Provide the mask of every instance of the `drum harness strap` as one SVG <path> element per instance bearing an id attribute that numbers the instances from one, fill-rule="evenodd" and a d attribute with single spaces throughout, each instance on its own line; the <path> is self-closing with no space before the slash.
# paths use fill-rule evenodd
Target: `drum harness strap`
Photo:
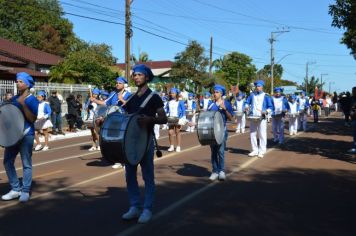
<path id="1" fill-rule="evenodd" d="M 152 91 L 151 92 L 146 98 L 141 105 L 140 104 L 139 111 L 137 113 L 144 108 L 153 96 L 154 95 L 158 93 Z M 154 131 L 152 130 L 153 137 L 154 143 L 156 147 L 156 155 L 158 158 L 162 157 L 162 153 L 159 148 L 156 137 L 155 138 Z M 134 95 L 130 97 L 127 101 L 128 102 Z"/>

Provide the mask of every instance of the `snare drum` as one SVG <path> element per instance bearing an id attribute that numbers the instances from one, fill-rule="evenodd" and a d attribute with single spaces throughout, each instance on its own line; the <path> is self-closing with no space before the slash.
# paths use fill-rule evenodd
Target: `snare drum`
<path id="1" fill-rule="evenodd" d="M 283 113 L 279 113 L 281 114 L 274 114 L 273 113 L 272 118 L 282 118 L 283 117 Z"/>
<path id="2" fill-rule="evenodd" d="M 168 124 L 170 126 L 174 125 L 178 125 L 179 119 L 178 117 L 168 117 L 167 125 Z"/>
<path id="3" fill-rule="evenodd" d="M 24 134 L 24 124 L 25 122 L 24 117 L 20 109 L 14 105 L 9 103 L 5 103 L 0 106 L 0 146 L 6 147 L 10 147 L 14 145 L 20 141 L 23 138 Z"/>
<path id="4" fill-rule="evenodd" d="M 137 120 L 140 115 L 134 114 L 124 114 L 117 112 L 115 112 L 108 115 L 105 120 L 101 128 L 100 135 L 100 143 L 101 151 L 103 158 L 113 163 L 128 163 L 132 165 L 137 165 L 142 159 L 146 153 L 149 143 L 149 133 L 147 129 L 139 126 Z"/>
<path id="5" fill-rule="evenodd" d="M 290 118 L 294 118 L 299 117 L 299 113 L 289 113 L 288 116 Z"/>
<path id="6" fill-rule="evenodd" d="M 242 117 L 244 114 L 244 112 L 238 111 L 234 111 L 234 116 L 237 117 Z"/>
<path id="7" fill-rule="evenodd" d="M 247 117 L 247 119 L 251 120 L 249 121 L 257 122 L 262 120 L 263 119 L 262 116 L 251 116 L 253 115 Z"/>
<path id="8" fill-rule="evenodd" d="M 225 129 L 223 119 L 221 113 L 216 111 L 204 111 L 206 112 L 202 112 L 198 115 L 197 130 L 198 139 L 201 145 L 219 145 L 224 141 L 225 135 Z"/>

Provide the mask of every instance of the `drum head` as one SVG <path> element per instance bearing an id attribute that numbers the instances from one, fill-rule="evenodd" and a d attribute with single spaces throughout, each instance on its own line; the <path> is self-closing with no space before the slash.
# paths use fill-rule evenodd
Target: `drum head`
<path id="1" fill-rule="evenodd" d="M 148 133 L 147 129 L 139 126 L 137 120 L 139 116 L 140 115 L 136 115 L 132 116 L 128 123 L 125 135 L 124 147 L 125 149 L 125 155 L 128 162 L 132 165 L 137 165 L 142 159 L 146 153 L 149 139 L 148 138 Z"/>
<path id="2" fill-rule="evenodd" d="M 108 108 L 107 106 L 99 105 L 96 109 L 94 117 L 94 120 L 99 117 L 104 117 L 104 119 L 107 113 Z"/>
<path id="3" fill-rule="evenodd" d="M 117 106 L 110 106 L 107 110 L 107 114 L 105 115 L 108 115 L 115 112 L 120 112 L 120 108 Z"/>
<path id="4" fill-rule="evenodd" d="M 19 108 L 14 105 L 10 104 L 5 104 L 1 106 L 0 107 L 0 146 L 7 147 L 13 146 L 14 145 L 23 137 L 24 131 L 24 117 L 22 113 Z"/>
<path id="5" fill-rule="evenodd" d="M 225 132 L 223 119 L 221 114 L 220 112 L 216 112 L 214 116 L 214 133 L 216 142 L 219 146 L 224 140 Z"/>

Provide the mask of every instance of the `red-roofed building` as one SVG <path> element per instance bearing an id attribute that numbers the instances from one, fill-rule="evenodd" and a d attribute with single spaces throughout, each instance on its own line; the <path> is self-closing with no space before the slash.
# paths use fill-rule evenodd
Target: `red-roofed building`
<path id="1" fill-rule="evenodd" d="M 149 67 L 150 67 L 155 77 L 162 78 L 169 78 L 170 76 L 170 74 L 169 74 L 173 65 L 173 62 L 171 61 L 150 61 L 148 62 L 139 62 L 139 64 L 144 64 Z M 117 65 L 121 70 L 125 71 L 125 63 L 118 63 Z"/>
<path id="2" fill-rule="evenodd" d="M 37 81 L 44 81 L 48 78 L 48 74 L 51 66 L 58 64 L 63 59 L 59 56 L 48 53 L 29 47 L 23 45 L 6 39 L 0 38 L 0 80 L 15 80 L 16 73 L 21 72 L 26 72 L 30 74 Z"/>

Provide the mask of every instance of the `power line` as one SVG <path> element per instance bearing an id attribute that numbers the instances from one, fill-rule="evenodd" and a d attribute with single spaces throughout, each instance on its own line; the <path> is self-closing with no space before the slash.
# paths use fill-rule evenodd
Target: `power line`
<path id="1" fill-rule="evenodd" d="M 279 22 L 274 21 L 267 19 L 257 17 L 249 15 L 248 15 L 238 12 L 228 9 L 222 8 L 218 6 L 197 0 L 192 0 L 202 5 L 208 6 L 222 11 L 229 12 L 233 14 L 256 20 L 258 21 L 267 22 L 277 25 L 286 27 L 296 29 L 314 32 L 329 34 L 339 35 L 341 34 L 325 31 L 328 29 L 320 29 L 314 28 L 316 29 L 298 26 L 283 24 Z"/>

